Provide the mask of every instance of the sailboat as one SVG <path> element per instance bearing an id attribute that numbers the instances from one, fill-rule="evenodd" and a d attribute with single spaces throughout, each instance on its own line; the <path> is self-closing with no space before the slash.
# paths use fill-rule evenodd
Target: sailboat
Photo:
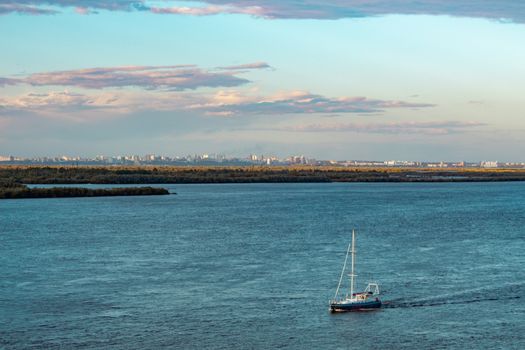
<path id="1" fill-rule="evenodd" d="M 380 308 L 382 304 L 379 298 L 380 293 L 378 284 L 374 282 L 369 283 L 363 292 L 354 292 L 355 277 L 357 276 L 354 272 L 356 250 L 355 249 L 355 230 L 352 230 L 352 242 L 348 246 L 346 255 L 338 285 L 334 297 L 330 302 L 330 312 L 336 312 L 359 311 L 371 310 Z M 340 297 L 339 293 L 345 272 L 349 253 L 351 256 L 351 273 L 349 274 L 350 280 L 350 293 Z"/>

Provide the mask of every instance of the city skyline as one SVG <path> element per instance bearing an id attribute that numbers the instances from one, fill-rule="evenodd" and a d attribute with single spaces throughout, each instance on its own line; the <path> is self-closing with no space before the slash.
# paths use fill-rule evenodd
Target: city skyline
<path id="1" fill-rule="evenodd" d="M 468 0 L 459 4 L 442 1 L 304 1 L 128 1 L 12 1 L 0 1 L 1 31 L 0 45 L 3 55 L 0 71 L 0 154 L 28 157 L 56 154 L 142 154 L 146 152 L 158 154 L 199 154 L 211 152 L 235 155 L 258 154 L 304 154 L 317 159 L 407 159 L 425 161 L 450 160 L 520 162 L 525 151 L 525 122 L 522 98 L 525 82 L 525 45 L 525 6 L 517 1 Z"/>
<path id="2" fill-rule="evenodd" d="M 432 168 L 505 168 L 518 169 L 525 168 L 525 161 L 502 162 L 495 160 L 460 161 L 452 160 L 430 161 L 426 160 L 374 159 L 316 159 L 303 154 L 283 156 L 250 154 L 242 156 L 235 156 L 218 153 L 212 153 L 177 155 L 162 155 L 149 153 L 141 155 L 136 154 L 118 155 L 76 156 L 56 156 L 24 157 L 0 155 L 0 165 L 70 165 L 74 166 L 91 165 L 127 165 L 131 166 L 152 165 L 164 166 L 168 165 L 177 166 L 198 165 L 209 166 L 251 166 L 255 165 L 278 166 L 303 165 L 316 166 L 370 167 L 409 167 Z"/>

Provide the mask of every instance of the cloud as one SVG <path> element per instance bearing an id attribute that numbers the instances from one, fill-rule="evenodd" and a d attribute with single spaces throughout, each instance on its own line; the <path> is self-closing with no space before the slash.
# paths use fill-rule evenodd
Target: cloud
<path id="1" fill-rule="evenodd" d="M 12 3 L 8 1 L 0 1 L 0 15 L 5 14 L 11 13 L 15 13 L 33 15 L 44 15 L 57 14 L 58 11 L 50 9 L 34 6 L 23 5 L 15 3 Z"/>
<path id="2" fill-rule="evenodd" d="M 301 132 L 348 132 L 363 133 L 386 134 L 414 134 L 437 135 L 444 135 L 454 133 L 463 132 L 469 129 L 487 125 L 483 123 L 471 121 L 466 122 L 460 121 L 430 121 L 426 122 L 416 121 L 408 122 L 371 123 L 329 123 L 301 125 L 289 127 L 284 127 L 278 130 L 284 131 Z"/>
<path id="3" fill-rule="evenodd" d="M 302 1 L 286 0 L 207 0 L 203 2 L 215 6 L 223 6 L 226 13 L 249 13 L 260 17 L 284 19 L 288 18 L 303 19 L 333 19 L 366 17 L 393 14 L 424 15 L 446 15 L 464 17 L 478 17 L 494 19 L 509 19 L 518 22 L 525 22 L 525 2 L 518 0 L 464 0 L 460 1 L 440 0 L 422 0 L 418 1 L 408 0 L 306 0 Z M 200 4 L 204 1 L 197 0 Z"/>
<path id="4" fill-rule="evenodd" d="M 521 23 L 525 23 L 525 2 L 518 0 L 463 0 L 459 1 L 443 0 L 307 0 L 300 1 L 294 0 L 191 0 L 196 6 L 187 6 L 188 0 L 183 7 L 179 1 L 121 0 L 23 0 L 19 1 L 5 0 L 0 0 L 0 14 L 14 12 L 34 14 L 47 14 L 56 13 L 56 8 L 76 8 L 79 13 L 96 13 L 96 10 L 123 11 L 147 11 L 157 14 L 167 14 L 201 16 L 220 14 L 244 14 L 271 19 L 334 19 L 367 17 L 394 14 L 421 15 L 445 15 L 463 17 L 486 18 L 498 20 L 503 19 Z"/>
<path id="5" fill-rule="evenodd" d="M 0 108 L 5 111 L 37 111 L 35 112 L 64 110 L 71 111 L 77 111 L 87 109 L 105 108 L 113 106 L 118 106 L 118 97 L 113 95 L 107 95 L 89 96 L 82 94 L 66 91 L 53 91 L 45 93 L 30 93 L 11 98 L 4 98 L 0 99 Z"/>
<path id="6" fill-rule="evenodd" d="M 394 101 L 355 97 L 331 98 L 304 92 L 289 92 L 267 97 L 246 95 L 242 94 L 237 91 L 220 91 L 214 94 L 164 91 L 154 92 L 122 91 L 123 90 L 89 95 L 66 91 L 61 92 L 33 93 L 0 99 L 0 109 L 8 114 L 24 112 L 43 115 L 70 116 L 77 114 L 83 118 L 93 118 L 137 112 L 159 111 L 186 112 L 196 115 L 205 115 L 223 117 L 238 117 L 254 115 L 322 114 L 329 115 L 336 113 L 376 113 L 393 108 L 419 108 L 432 107 L 432 104 L 414 104 L 401 101 Z"/>
<path id="7" fill-rule="evenodd" d="M 82 94 L 65 91 L 53 91 L 45 93 L 29 93 L 19 96 L 7 98 L 0 98 L 0 115 L 5 117 L 7 116 L 11 118 L 17 116 L 30 114 L 55 119 L 78 121 L 83 121 L 100 118 L 106 118 L 109 116 L 120 115 L 131 111 L 127 105 L 119 100 L 118 96 L 110 94 L 102 94 L 95 96 L 89 96 Z"/>
<path id="8" fill-rule="evenodd" d="M 264 62 L 254 62 L 256 63 L 243 64 L 239 65 L 235 65 L 222 67 L 218 67 L 218 69 L 229 70 L 242 70 L 261 69 L 265 69 L 272 68 L 268 63 Z"/>
<path id="9" fill-rule="evenodd" d="M 266 17 L 264 7 L 258 6 L 248 6 L 242 5 L 242 6 L 232 3 L 233 4 L 201 6 L 192 7 L 182 6 L 160 7 L 150 7 L 148 10 L 153 13 L 158 14 L 171 14 L 180 15 L 203 16 L 222 14 L 244 14 L 259 17 Z"/>
<path id="10" fill-rule="evenodd" d="M 163 2 L 144 0 L 110 0 L 106 1 L 102 0 L 23 0 L 19 1 L 7 0 L 0 0 L 0 14 L 16 13 L 25 14 L 54 14 L 60 12 L 55 8 L 71 8 L 80 14 L 96 14 L 100 10 L 129 12 L 130 11 L 146 11 L 157 14 L 170 14 L 200 16 L 212 15 L 224 13 L 239 13 L 259 16 L 262 9 L 258 6 L 231 6 L 219 5 L 197 6 L 177 6 L 181 1 L 161 1 Z M 161 3 L 168 6 L 157 6 Z"/>
<path id="11" fill-rule="evenodd" d="M 200 87 L 231 87 L 238 86 L 251 82 L 235 75 L 242 73 L 237 67 L 244 67 L 245 70 L 264 67 L 265 63 L 256 63 L 239 66 L 225 67 L 218 71 L 205 70 L 192 65 L 154 66 L 133 66 L 83 69 L 35 73 L 19 79 L 0 78 L 0 85 L 11 85 L 22 83 L 34 86 L 72 86 L 91 89 L 134 87 L 153 90 L 161 89 L 172 90 L 181 90 L 196 89 Z"/>
<path id="12" fill-rule="evenodd" d="M 205 109 L 209 115 L 230 115 L 263 114 L 271 115 L 278 114 L 312 114 L 316 113 L 320 114 L 347 113 L 375 113 L 394 108 L 423 108 L 432 107 L 435 105 L 423 103 L 410 103 L 402 101 L 398 101 L 374 99 L 363 97 L 347 97 L 333 98 L 302 91 L 295 91 L 295 92 L 280 94 L 272 97 L 264 98 L 241 98 L 237 97 L 236 101 L 232 100 L 232 96 L 225 95 L 221 95 L 216 104 L 211 104 L 195 107 Z M 224 99 L 230 97 L 230 102 Z"/>
<path id="13" fill-rule="evenodd" d="M 15 1 L 11 0 L 0 0 L 0 14 L 15 13 L 39 15 L 48 14 L 55 14 L 60 12 L 55 9 L 59 7 L 66 8 L 73 7 L 80 13 L 96 13 L 96 9 L 102 10 L 121 11 L 142 10 L 146 9 L 143 0 L 110 0 L 106 1 L 102 0 L 19 0 Z"/>
<path id="14" fill-rule="evenodd" d="M 152 7 L 149 9 L 152 13 L 159 14 L 169 14 L 184 15 L 201 16 L 205 16 L 218 14 L 225 13 L 226 9 L 220 6 L 207 6 L 205 7 Z"/>
<path id="15" fill-rule="evenodd" d="M 21 82 L 17 79 L 5 78 L 0 77 L 0 87 L 3 87 L 9 85 L 16 85 L 20 83 Z"/>
<path id="16" fill-rule="evenodd" d="M 75 7 L 75 12 L 78 14 L 83 15 L 96 14 L 99 13 L 95 10 L 90 9 L 85 7 Z"/>

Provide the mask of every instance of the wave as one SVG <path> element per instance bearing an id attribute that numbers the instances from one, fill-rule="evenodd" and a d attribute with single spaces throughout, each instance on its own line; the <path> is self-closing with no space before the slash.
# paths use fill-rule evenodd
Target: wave
<path id="1" fill-rule="evenodd" d="M 496 288 L 482 288 L 466 290 L 443 294 L 431 297 L 410 299 L 403 298 L 386 301 L 383 302 L 383 308 L 402 308 L 425 307 L 448 305 L 467 304 L 472 303 L 520 299 L 525 292 L 523 283 L 520 284 L 509 284 Z"/>

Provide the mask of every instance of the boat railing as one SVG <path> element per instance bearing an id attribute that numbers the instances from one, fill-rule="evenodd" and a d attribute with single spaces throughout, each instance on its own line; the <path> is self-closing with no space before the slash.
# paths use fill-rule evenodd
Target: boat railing
<path id="1" fill-rule="evenodd" d="M 379 295 L 380 293 L 379 284 L 374 282 L 370 282 L 367 286 L 364 291 L 364 293 L 370 293 L 373 295 Z"/>

